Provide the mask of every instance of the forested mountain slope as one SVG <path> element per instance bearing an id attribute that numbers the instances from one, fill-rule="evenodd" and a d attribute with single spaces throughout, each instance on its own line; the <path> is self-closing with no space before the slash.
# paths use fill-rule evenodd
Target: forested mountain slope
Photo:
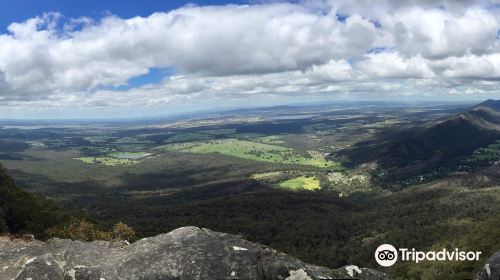
<path id="1" fill-rule="evenodd" d="M 7 173 L 6 169 L 0 164 L 0 232 L 7 233 L 28 233 L 33 234 L 39 238 L 43 238 L 47 237 L 47 229 L 65 222 L 70 218 L 70 214 L 64 209 L 59 207 L 53 202 L 36 195 L 24 191 L 17 187 L 13 179 Z"/>
<path id="2" fill-rule="evenodd" d="M 358 143 L 351 149 L 344 153 L 346 164 L 354 166 L 370 163 L 378 169 L 386 181 L 400 180 L 430 172 L 436 172 L 439 168 L 456 164 L 460 161 L 470 156 L 476 149 L 487 146 L 500 138 L 500 101 L 489 100 L 475 106 L 469 110 L 451 117 L 401 129 L 393 130 L 389 129 L 382 132 L 369 140 Z"/>

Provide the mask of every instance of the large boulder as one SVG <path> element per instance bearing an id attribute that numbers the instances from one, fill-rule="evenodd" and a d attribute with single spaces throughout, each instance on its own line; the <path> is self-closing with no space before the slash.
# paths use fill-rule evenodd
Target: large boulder
<path id="1" fill-rule="evenodd" d="M 500 251 L 498 251 L 490 257 L 481 271 L 476 275 L 474 279 L 477 280 L 500 280 Z"/>
<path id="2" fill-rule="evenodd" d="M 85 242 L 62 239 L 52 239 L 46 242 L 24 240 L 7 237 L 0 237 L 0 279 L 61 279 L 65 280 L 118 279 L 211 279 L 280 279 L 299 280 L 322 279 L 389 279 L 386 275 L 380 272 L 355 266 L 347 266 L 336 270 L 307 264 L 297 259 L 262 245 L 247 241 L 238 236 L 192 227 L 183 227 L 168 233 L 149 238 L 142 239 L 134 243 L 101 241 Z"/>

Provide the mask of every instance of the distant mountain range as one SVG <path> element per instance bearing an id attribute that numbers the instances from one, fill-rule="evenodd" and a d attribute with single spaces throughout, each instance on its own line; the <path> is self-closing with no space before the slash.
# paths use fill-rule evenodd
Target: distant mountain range
<path id="1" fill-rule="evenodd" d="M 369 163 L 383 173 L 388 180 L 399 180 L 434 171 L 439 168 L 454 163 L 472 154 L 476 149 L 487 146 L 500 138 L 500 100 L 488 100 L 474 106 L 466 111 L 448 118 L 428 122 L 422 125 L 409 127 L 402 129 L 389 129 L 377 135 L 371 140 L 360 142 L 344 154 L 347 164 L 352 166 L 365 164 Z"/>

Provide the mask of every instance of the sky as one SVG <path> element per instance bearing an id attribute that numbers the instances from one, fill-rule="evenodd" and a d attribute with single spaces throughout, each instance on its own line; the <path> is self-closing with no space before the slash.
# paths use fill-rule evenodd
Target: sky
<path id="1" fill-rule="evenodd" d="M 500 1 L 370 0 L 339 1 L 335 0 L 270 1 L 264 0 L 235 1 L 213 0 L 187 2 L 183 1 L 69 0 L 18 0 L 0 2 L 0 118 L 131 118 L 223 109 L 344 100 L 429 101 L 459 102 L 469 100 L 500 99 Z"/>

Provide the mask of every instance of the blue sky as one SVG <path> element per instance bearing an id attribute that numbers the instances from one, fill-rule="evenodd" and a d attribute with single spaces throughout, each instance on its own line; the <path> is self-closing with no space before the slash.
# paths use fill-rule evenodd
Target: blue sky
<path id="1" fill-rule="evenodd" d="M 171 0 L 2 0 L 0 3 L 0 29 L 5 30 L 7 26 L 13 22 L 20 22 L 35 16 L 40 15 L 46 12 L 58 12 L 68 17 L 77 17 L 84 16 L 96 18 L 100 18 L 105 14 L 109 12 L 115 15 L 126 18 L 137 16 L 147 16 L 155 12 L 163 12 L 178 8 L 190 3 L 203 6 L 208 5 L 222 5 L 230 3 L 240 4 L 249 2 L 245 0 L 236 0 L 232 1 L 216 0 L 187 1 Z"/>
<path id="2" fill-rule="evenodd" d="M 112 118 L 169 114 L 253 106 L 267 106 L 338 100 L 439 101 L 456 102 L 500 97 L 500 9 L 495 4 L 497 0 L 431 0 L 423 1 L 405 0 L 353 1 L 325 0 L 277 1 L 267 0 L 214 1 L 210 0 L 187 2 L 183 1 L 53 0 L 0 1 L 0 118 Z"/>

